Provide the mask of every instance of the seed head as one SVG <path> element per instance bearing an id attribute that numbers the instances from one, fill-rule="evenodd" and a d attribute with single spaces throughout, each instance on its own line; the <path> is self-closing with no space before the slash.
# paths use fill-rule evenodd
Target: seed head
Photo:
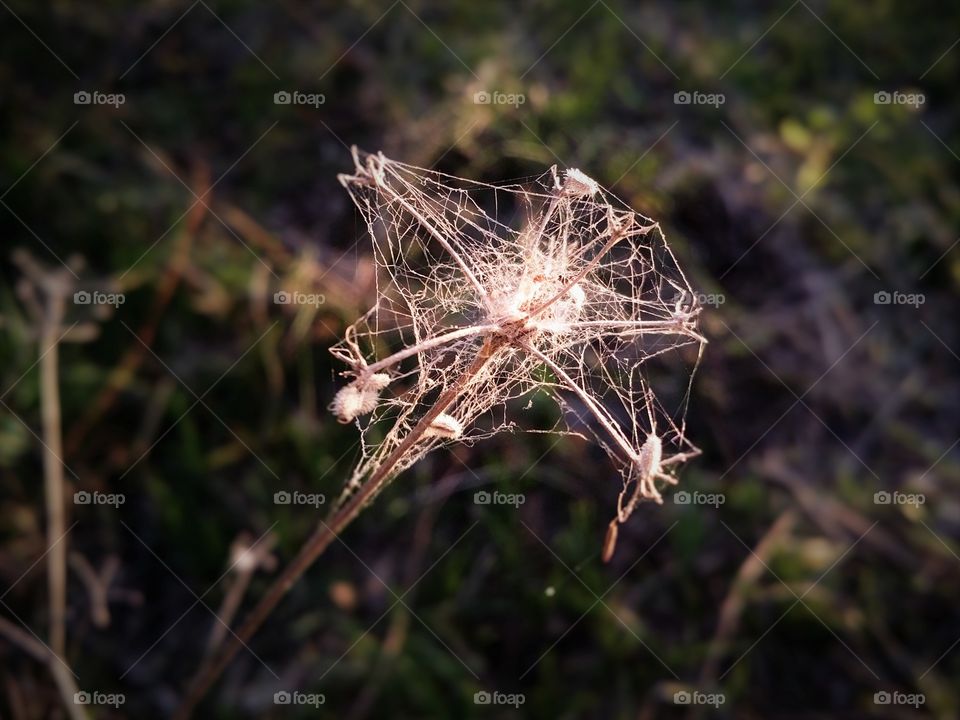
<path id="1" fill-rule="evenodd" d="M 380 392 L 388 385 L 391 379 L 390 375 L 386 373 L 373 373 L 366 379 L 359 378 L 350 384 L 342 388 L 335 396 L 329 408 L 340 423 L 346 424 L 351 422 L 358 417 L 372 412 L 377 406 Z"/>

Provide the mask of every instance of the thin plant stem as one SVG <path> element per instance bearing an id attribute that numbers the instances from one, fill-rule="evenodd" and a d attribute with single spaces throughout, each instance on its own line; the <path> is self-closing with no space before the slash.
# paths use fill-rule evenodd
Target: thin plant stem
<path id="1" fill-rule="evenodd" d="M 66 515 L 62 456 L 61 415 L 58 375 L 59 336 L 65 311 L 65 301 L 62 294 L 53 292 L 49 294 L 45 321 L 41 335 L 40 352 L 41 409 L 45 450 L 44 457 L 44 478 L 47 521 L 47 546 L 49 550 L 47 566 L 49 601 L 49 632 L 51 649 L 60 657 L 65 657 L 66 641 L 66 589 L 67 541 L 65 537 Z"/>
<path id="2" fill-rule="evenodd" d="M 429 339 L 408 347 L 376 362 L 370 364 L 363 368 L 365 374 L 371 374 L 394 365 L 402 360 L 432 348 L 460 339 L 477 335 L 490 334 L 496 331 L 500 327 L 495 324 L 484 324 L 461 328 Z"/>
<path id="3" fill-rule="evenodd" d="M 359 514 L 368 502 L 395 476 L 393 470 L 407 452 L 423 435 L 437 417 L 453 404 L 472 381 L 476 378 L 503 343 L 501 337 L 488 337 L 473 362 L 459 378 L 443 393 L 439 396 L 434 404 L 383 462 L 374 470 L 355 495 L 335 512 L 327 522 L 322 520 L 291 562 L 275 580 L 220 654 L 195 680 L 174 716 L 174 720 L 187 720 L 199 702 L 238 652 L 252 637 L 286 594 L 304 573 Z"/>
<path id="4" fill-rule="evenodd" d="M 7 621 L 0 619 L 0 632 L 48 667 L 60 692 L 67 714 L 75 720 L 87 719 L 87 712 L 73 700 L 77 689 L 73 673 L 66 662 L 67 564 L 66 496 L 64 489 L 61 410 L 58 375 L 60 341 L 74 328 L 63 329 L 67 299 L 73 292 L 78 262 L 55 271 L 45 268 L 24 251 L 15 251 L 13 259 L 28 280 L 23 293 L 24 302 L 39 327 L 38 340 L 41 412 L 44 452 L 43 456 L 47 551 L 46 555 L 49 630 L 49 646 L 24 633 Z M 45 301 L 42 305 L 37 301 L 38 290 L 42 292 Z"/>
<path id="5" fill-rule="evenodd" d="M 56 655 L 45 645 L 4 618 L 0 617 L 0 634 L 6 638 L 40 663 L 46 665 L 50 672 L 60 693 L 64 707 L 72 720 L 90 720 L 83 705 L 78 704 L 73 700 L 79 690 L 72 673 L 61 658 Z"/>

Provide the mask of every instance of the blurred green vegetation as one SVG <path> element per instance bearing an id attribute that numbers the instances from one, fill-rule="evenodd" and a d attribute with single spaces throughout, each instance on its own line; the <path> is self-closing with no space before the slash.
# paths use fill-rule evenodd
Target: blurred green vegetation
<path id="1" fill-rule="evenodd" d="M 955 79 L 960 68 L 960 8 L 941 3 L 590 3 L 182 2 L 10 2 L 1 9 L 3 277 L 0 293 L 0 450 L 3 613 L 45 638 L 44 526 L 37 325 L 22 297 L 17 247 L 52 268 L 82 257 L 82 283 L 122 290 L 127 301 L 106 318 L 71 304 L 66 321 L 97 333 L 59 348 L 65 462 L 70 489 L 125 493 L 121 509 L 70 506 L 69 546 L 98 567 L 112 554 L 121 559 L 109 628 L 95 628 L 82 582 L 70 573 L 69 659 L 83 689 L 126 693 L 117 717 L 166 717 L 199 664 L 225 589 L 230 546 L 240 533 L 274 533 L 279 561 L 289 559 L 317 521 L 314 513 L 272 503 L 278 488 L 336 495 L 356 455 L 356 432 L 325 413 L 338 369 L 325 350 L 374 297 L 367 238 L 335 175 L 350 169 L 349 144 L 486 182 L 537 174 L 552 164 L 582 168 L 637 209 L 660 220 L 693 285 L 726 301 L 703 316 L 710 343 L 695 384 L 687 432 L 706 452 L 682 470 L 682 489 L 726 495 L 723 506 L 649 505 L 623 530 L 613 564 L 601 565 L 598 550 L 620 486 L 602 453 L 574 440 L 515 434 L 428 458 L 403 475 L 308 573 L 208 698 L 202 717 L 308 717 L 318 711 L 272 705 L 278 688 L 326 694 L 320 717 L 488 718 L 817 717 L 958 717 L 960 705 L 960 615 L 956 607 L 960 519 L 957 437 L 960 166 Z M 13 717 L 65 717 L 46 670 L 1 638 L 3 712 Z M 273 305 L 272 292 L 290 286 L 315 289 L 328 299 L 318 310 Z M 674 692 L 694 688 L 727 697 L 719 710 L 674 705 Z M 477 488 L 526 494 L 522 508 L 474 506 Z M 526 695 L 521 709 L 473 704 L 481 689 Z M 293 89 L 326 96 L 318 108 L 273 103 L 274 92 Z M 924 693 L 920 708 L 875 705 L 875 692 Z M 125 94 L 123 106 L 75 105 L 79 90 Z M 924 494 L 920 506 L 877 505 L 873 495 L 884 490 Z M 921 307 L 874 304 L 878 291 L 925 294 Z M 682 90 L 725 94 L 721 106 L 674 104 Z M 523 93 L 523 105 L 477 105 L 474 92 Z M 924 94 L 920 107 L 875 103 L 880 91 Z M 264 592 L 270 573 L 255 575 L 243 607 Z"/>

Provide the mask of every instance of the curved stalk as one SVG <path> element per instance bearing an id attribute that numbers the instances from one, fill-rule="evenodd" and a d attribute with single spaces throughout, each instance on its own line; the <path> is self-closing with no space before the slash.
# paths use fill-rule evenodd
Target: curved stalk
<path id="1" fill-rule="evenodd" d="M 488 338 L 470 366 L 437 400 L 433 406 L 410 431 L 404 439 L 370 476 L 357 493 L 336 512 L 329 522 L 321 521 L 292 561 L 276 579 L 217 658 L 198 676 L 174 716 L 174 720 L 187 720 L 199 702 L 237 653 L 252 637 L 284 596 L 303 574 L 359 514 L 369 499 L 394 477 L 393 470 L 406 453 L 423 435 L 436 418 L 458 399 L 463 391 L 480 372 L 503 343 L 500 338 Z"/>

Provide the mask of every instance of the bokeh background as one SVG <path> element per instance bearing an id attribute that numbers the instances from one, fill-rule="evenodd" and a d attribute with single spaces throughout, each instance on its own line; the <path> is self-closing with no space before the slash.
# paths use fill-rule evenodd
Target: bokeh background
<path id="1" fill-rule="evenodd" d="M 960 132 L 955 82 L 960 68 L 960 6 L 926 2 L 536 2 L 514 3 L 168 1 L 79 3 L 2 0 L 0 11 L 2 285 L 0 289 L 0 617 L 0 716 L 20 719 L 68 716 L 47 667 L 14 639 L 20 634 L 49 643 L 44 465 L 64 463 L 69 557 L 66 660 L 82 691 L 124 694 L 122 707 L 82 707 L 91 717 L 160 718 L 172 713 L 234 595 L 241 616 L 312 529 L 317 513 L 272 502 L 277 489 L 336 495 L 356 456 L 356 432 L 325 413 L 337 381 L 327 346 L 374 300 L 369 238 L 335 175 L 351 169 L 350 145 L 486 182 L 539 174 L 552 165 L 581 168 L 639 211 L 660 220 L 693 285 L 717 299 L 702 315 L 709 345 L 694 385 L 687 430 L 705 454 L 682 469 L 682 490 L 723 496 L 722 506 L 667 503 L 645 507 L 621 530 L 618 554 L 605 566 L 598 553 L 620 484 L 601 453 L 576 440 L 517 434 L 431 456 L 403 475 L 310 570 L 206 699 L 199 716 L 380 718 L 953 717 L 960 715 L 960 506 L 958 286 L 960 282 Z M 40 361 L 55 339 L 62 448 L 52 447 Z M 250 577 L 230 569 L 232 548 L 260 537 L 276 545 Z M 291 286 L 326 296 L 318 308 L 275 305 L 272 293 Z M 475 505 L 477 489 L 525 494 L 522 507 Z M 74 304 L 72 291 L 123 292 L 118 308 Z M 324 694 L 320 708 L 275 705 L 277 691 Z M 78 491 L 124 494 L 120 507 L 74 504 Z M 523 706 L 475 704 L 475 692 L 523 693 Z M 274 103 L 279 91 L 323 94 L 317 106 Z M 123 105 L 74 102 L 81 91 L 123 95 Z M 522 95 L 523 103 L 475 102 L 479 92 Z M 63 318 L 55 316 L 57 293 L 68 293 Z"/>

